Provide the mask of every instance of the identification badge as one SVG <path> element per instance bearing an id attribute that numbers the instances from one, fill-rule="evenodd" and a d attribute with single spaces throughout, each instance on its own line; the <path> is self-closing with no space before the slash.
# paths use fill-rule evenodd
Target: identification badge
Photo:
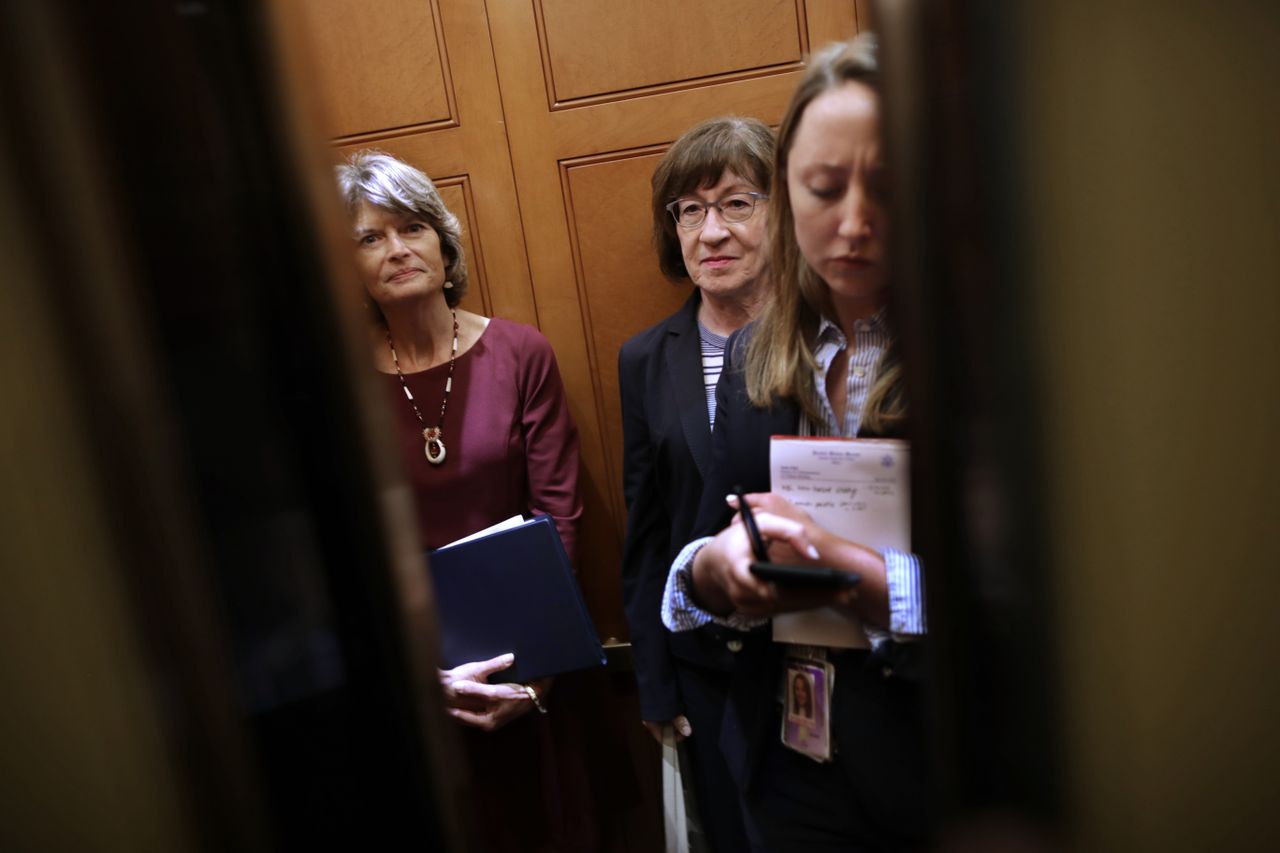
<path id="1" fill-rule="evenodd" d="M 831 694 L 834 678 L 834 667 L 829 663 L 810 660 L 788 659 L 786 670 L 785 703 L 782 724 L 781 740 L 786 747 L 820 762 L 829 762 L 832 756 L 830 717 Z"/>

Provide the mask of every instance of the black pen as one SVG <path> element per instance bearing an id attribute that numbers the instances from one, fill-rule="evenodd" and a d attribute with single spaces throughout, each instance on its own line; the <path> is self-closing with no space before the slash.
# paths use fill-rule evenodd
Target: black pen
<path id="1" fill-rule="evenodd" d="M 743 519 L 756 559 L 760 562 L 768 562 L 768 553 L 758 528 L 753 514 L 743 493 L 741 486 L 735 486 L 733 492 L 738 502 L 739 510 Z"/>

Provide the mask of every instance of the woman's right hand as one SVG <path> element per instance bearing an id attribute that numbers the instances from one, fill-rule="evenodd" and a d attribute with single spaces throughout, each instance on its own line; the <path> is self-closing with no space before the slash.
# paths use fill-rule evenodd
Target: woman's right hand
<path id="1" fill-rule="evenodd" d="M 710 612 L 723 616 L 733 611 L 750 618 L 768 618 L 778 613 L 807 609 L 830 604 L 848 604 L 856 593 L 850 589 L 834 590 L 786 589 L 756 577 L 749 569 L 754 557 L 749 538 L 740 516 L 735 516 L 735 521 L 701 549 L 694 560 L 693 579 L 695 592 L 702 606 Z M 780 547 L 803 558 L 803 562 L 814 562 L 817 555 L 804 522 L 793 518 L 785 518 L 769 512 L 756 512 L 754 520 L 773 557 Z"/>
<path id="2" fill-rule="evenodd" d="M 493 731 L 529 711 L 534 705 L 524 686 L 512 683 L 489 684 L 487 680 L 490 675 L 508 668 L 514 663 L 514 654 L 507 653 L 485 661 L 463 664 L 449 670 L 438 670 L 448 713 L 464 724 L 487 731 Z"/>

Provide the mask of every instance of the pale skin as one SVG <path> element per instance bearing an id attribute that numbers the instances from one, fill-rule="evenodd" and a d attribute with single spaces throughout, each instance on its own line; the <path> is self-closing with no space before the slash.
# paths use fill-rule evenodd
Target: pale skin
<path id="1" fill-rule="evenodd" d="M 721 617 L 736 612 L 750 618 L 768 618 L 778 613 L 806 610 L 822 606 L 848 607 L 865 623 L 886 627 L 889 616 L 884 560 L 878 552 L 838 536 L 815 523 L 809 515 L 774 493 L 756 493 L 746 495 L 772 562 L 828 566 L 854 572 L 862 577 L 857 587 L 835 591 L 792 589 L 759 579 L 749 571 L 755 557 L 740 515 L 697 553 L 693 568 L 694 593 L 703 609 Z M 736 497 L 726 497 L 730 507 L 737 509 Z"/>
<path id="2" fill-rule="evenodd" d="M 453 318 L 445 297 L 445 263 L 439 237 L 426 220 L 362 202 L 356 211 L 353 227 L 357 264 L 367 293 L 384 315 L 386 327 L 371 327 L 370 345 L 377 370 L 394 374 L 396 370 L 385 336 L 389 330 L 402 373 L 419 372 L 448 362 L 452 353 Z M 463 724 L 486 731 L 494 731 L 536 707 L 522 684 L 506 683 L 488 684 L 489 677 L 513 665 L 515 655 L 505 654 L 486 661 L 467 663 L 439 673 L 448 713 Z M 458 310 L 459 354 L 471 349 L 487 326 L 489 318 Z M 551 678 L 529 683 L 541 698 L 551 687 Z"/>
<path id="3" fill-rule="evenodd" d="M 751 217 L 744 222 L 727 222 L 715 207 L 708 207 L 704 221 L 694 229 L 676 228 L 686 268 L 692 281 L 701 291 L 698 321 L 715 333 L 726 336 L 749 322 L 757 314 L 763 298 L 765 281 L 767 202 L 761 200 L 756 205 Z M 699 188 L 680 197 L 710 204 L 737 193 L 762 192 L 760 188 L 728 169 L 713 186 Z"/>
<path id="4" fill-rule="evenodd" d="M 390 331 L 401 370 L 406 373 L 419 372 L 448 362 L 452 350 L 453 320 L 445 296 L 445 263 L 438 235 L 426 221 L 362 202 L 357 209 L 353 225 L 356 261 L 369 297 L 377 305 L 386 321 L 386 328 L 375 326 L 370 328 L 370 345 L 377 370 L 394 374 L 395 366 L 385 340 L 386 330 Z M 459 309 L 459 355 L 472 347 L 487 326 L 488 318 Z"/>
<path id="5" fill-rule="evenodd" d="M 695 229 L 677 228 L 686 268 L 692 281 L 702 291 L 697 321 L 717 334 L 727 336 L 754 319 L 762 303 L 765 287 L 765 237 L 767 221 L 767 201 L 761 200 L 756 205 L 751 217 L 744 222 L 726 222 L 715 207 L 708 206 L 705 220 Z M 697 189 L 680 197 L 696 200 L 709 205 L 735 193 L 765 191 L 730 170 L 725 170 L 714 185 Z M 692 726 L 686 716 L 678 715 L 669 721 L 641 721 L 653 738 L 661 744 L 665 727 L 672 726 L 677 742 L 693 734 Z"/>
<path id="6" fill-rule="evenodd" d="M 881 205 L 883 170 L 880 153 L 878 95 L 862 83 L 849 82 L 822 93 L 807 106 L 791 139 L 786 176 L 798 248 L 807 263 L 827 285 L 838 323 L 850 341 L 857 323 L 874 315 L 885 304 L 887 223 Z M 735 612 L 755 619 L 827 605 L 851 608 L 865 623 L 885 627 L 889 620 L 885 563 L 879 553 L 826 531 L 780 496 L 772 494 L 747 495 L 773 561 L 825 565 L 857 572 L 862 578 L 855 591 L 788 590 L 750 574 L 751 549 L 739 517 L 697 554 L 692 569 L 694 595 L 704 609 L 721 617 Z M 847 403 L 848 360 L 843 352 L 833 363 L 827 375 L 827 391 L 838 422 L 843 420 Z"/>

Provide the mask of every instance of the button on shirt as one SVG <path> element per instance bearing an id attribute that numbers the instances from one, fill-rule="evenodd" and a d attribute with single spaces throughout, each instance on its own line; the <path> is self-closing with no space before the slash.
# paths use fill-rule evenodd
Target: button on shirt
<path id="1" fill-rule="evenodd" d="M 814 345 L 814 355 L 818 365 L 815 384 L 825 423 L 814 423 L 802 413 L 799 427 L 800 435 L 819 437 L 855 437 L 858 433 L 869 392 L 874 385 L 880 360 L 891 342 L 883 309 L 871 318 L 856 322 L 852 346 L 837 325 L 823 318 Z M 887 631 L 868 625 L 864 626 L 871 644 L 876 647 L 887 638 L 908 639 L 926 633 L 921 566 L 916 555 L 886 548 L 882 553 L 885 562 L 891 630 Z M 736 613 L 720 619 L 698 607 L 692 599 L 692 564 L 697 552 L 712 537 L 707 537 L 690 543 L 678 554 L 671 567 L 662 605 L 662 620 L 670 631 L 691 630 L 714 621 L 739 630 L 750 630 L 766 623 L 768 619 L 749 619 Z M 845 411 L 842 422 L 838 424 L 827 391 L 827 376 L 836 357 L 847 349 L 849 353 Z"/>

